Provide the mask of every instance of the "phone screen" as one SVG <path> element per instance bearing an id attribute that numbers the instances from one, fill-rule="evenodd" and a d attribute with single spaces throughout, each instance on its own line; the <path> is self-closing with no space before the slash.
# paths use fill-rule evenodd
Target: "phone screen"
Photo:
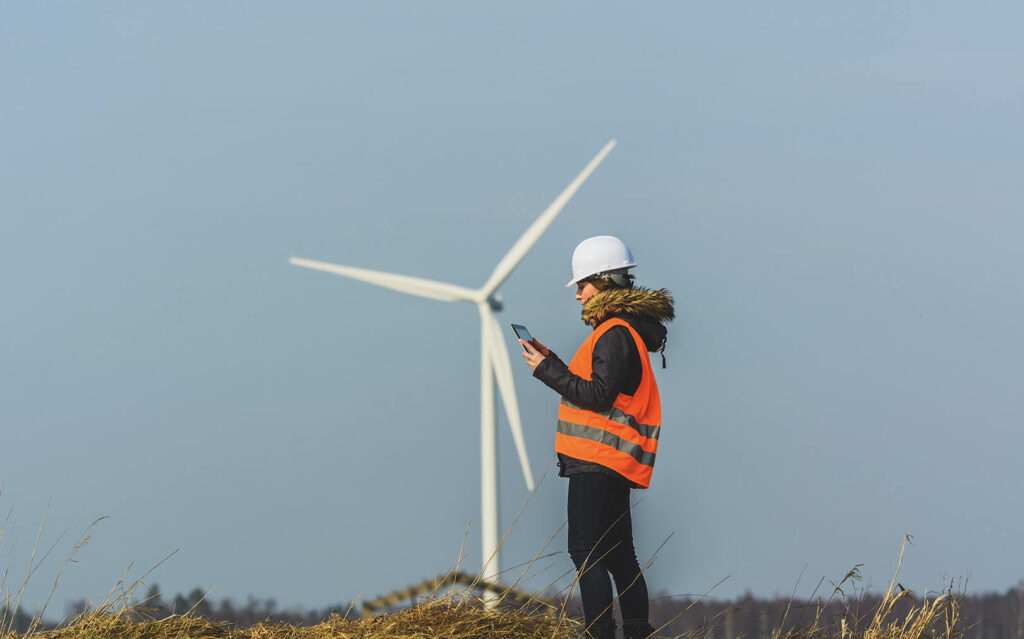
<path id="1" fill-rule="evenodd" d="M 525 326 L 517 324 L 511 324 L 511 326 L 518 338 L 523 340 L 527 342 L 533 342 L 533 337 Z M 524 345 L 524 351 L 526 348 Z"/>

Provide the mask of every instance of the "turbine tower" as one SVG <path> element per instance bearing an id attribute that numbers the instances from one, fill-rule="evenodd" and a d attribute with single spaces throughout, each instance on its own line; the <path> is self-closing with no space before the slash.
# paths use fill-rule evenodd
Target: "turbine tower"
<path id="1" fill-rule="evenodd" d="M 494 312 L 502 309 L 500 298 L 496 292 L 579 188 L 617 143 L 612 139 L 601 150 L 529 227 L 499 262 L 484 285 L 476 289 L 419 278 L 293 257 L 288 260 L 294 265 L 344 276 L 402 292 L 443 301 L 464 301 L 476 304 L 481 322 L 481 453 L 482 561 L 481 579 L 486 583 L 496 583 L 499 572 L 499 540 L 496 441 L 496 409 L 494 399 L 494 385 L 496 381 L 512 433 L 527 488 L 531 493 L 535 487 L 526 451 L 508 351 Z"/>

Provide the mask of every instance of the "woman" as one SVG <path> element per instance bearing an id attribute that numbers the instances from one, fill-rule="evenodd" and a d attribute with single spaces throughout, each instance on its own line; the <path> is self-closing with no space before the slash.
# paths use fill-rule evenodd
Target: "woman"
<path id="1" fill-rule="evenodd" d="M 649 487 L 661 424 L 660 401 L 648 351 L 663 351 L 667 332 L 664 323 L 674 318 L 673 301 L 668 291 L 636 287 L 628 270 L 636 265 L 627 246 L 619 238 L 598 235 L 579 243 L 572 257 L 573 278 L 566 287 L 576 286 L 576 300 L 582 304 L 582 320 L 594 329 L 568 365 L 538 341 L 523 342 L 525 358 L 534 376 L 561 395 L 556 445 L 561 476 L 568 477 L 568 550 L 576 568 L 588 634 L 595 639 L 614 638 L 611 581 L 615 583 L 626 639 L 647 638 L 653 631 L 649 619 L 647 587 L 634 552 L 628 490 Z"/>

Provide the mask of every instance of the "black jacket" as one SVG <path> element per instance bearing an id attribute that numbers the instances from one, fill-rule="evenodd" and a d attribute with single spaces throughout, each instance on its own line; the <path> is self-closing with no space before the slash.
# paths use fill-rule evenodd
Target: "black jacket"
<path id="1" fill-rule="evenodd" d="M 610 408 L 619 394 L 631 395 L 636 392 L 642 377 L 641 356 L 628 329 L 620 325 L 610 329 L 598 339 L 593 351 L 591 380 L 586 380 L 570 372 L 567 364 L 552 352 L 534 370 L 533 375 L 572 403 L 588 408 L 600 410 Z M 674 317 L 673 300 L 665 289 L 654 291 L 638 287 L 629 289 L 610 289 L 593 296 L 583 308 L 583 321 L 595 328 L 609 319 L 622 318 L 642 337 L 648 352 L 663 350 L 668 331 L 663 324 Z M 615 475 L 615 471 L 600 465 L 559 454 L 560 477 L 583 472 L 598 472 Z"/>

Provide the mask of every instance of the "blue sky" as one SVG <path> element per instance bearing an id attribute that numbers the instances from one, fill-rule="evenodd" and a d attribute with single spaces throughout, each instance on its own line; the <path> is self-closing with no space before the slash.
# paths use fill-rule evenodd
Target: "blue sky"
<path id="1" fill-rule="evenodd" d="M 1024 577 L 1006 551 L 1024 535 L 1024 499 L 1018 490 L 1024 372 L 1023 59 L 1017 2 L 968 9 L 956 3 L 701 3 L 480 5 L 476 3 L 7 3 L 0 4 L 0 502 L 11 515 L 0 543 L 0 565 L 20 575 L 47 502 L 44 542 L 69 534 L 32 580 L 29 598 L 41 601 L 74 537 L 95 518 L 108 515 L 62 579 L 55 602 L 102 598 L 131 563 L 134 577 L 179 548 L 148 580 L 171 592 L 216 587 L 213 597 L 274 597 L 284 605 L 320 606 L 385 592 L 449 570 L 469 525 L 465 565 L 479 566 L 479 334 L 472 307 L 426 300 L 287 265 L 292 255 L 479 286 L 515 239 L 609 138 L 620 143 L 503 286 L 503 322 L 518 321 L 564 357 L 586 336 L 567 282 L 572 247 L 590 234 L 619 234 L 635 251 L 641 283 L 671 289 L 679 304 L 660 381 L 666 423 L 652 489 L 636 495 L 637 549 L 643 561 L 668 538 L 648 573 L 651 589 L 666 594 L 700 593 L 728 575 L 714 596 L 770 595 L 811 590 L 822 576 L 838 579 L 857 562 L 874 585 L 890 578 L 904 533 L 915 536 L 900 581 L 931 589 L 965 578 L 971 590 L 1005 590 Z M 503 557 L 506 567 L 530 560 L 563 521 L 565 482 L 552 475 L 555 397 L 513 361 L 534 474 L 550 471 L 514 528 Z M 508 526 L 527 498 L 504 419 L 499 420 L 502 522 Z M 530 587 L 567 583 L 563 533 L 531 573 Z"/>

